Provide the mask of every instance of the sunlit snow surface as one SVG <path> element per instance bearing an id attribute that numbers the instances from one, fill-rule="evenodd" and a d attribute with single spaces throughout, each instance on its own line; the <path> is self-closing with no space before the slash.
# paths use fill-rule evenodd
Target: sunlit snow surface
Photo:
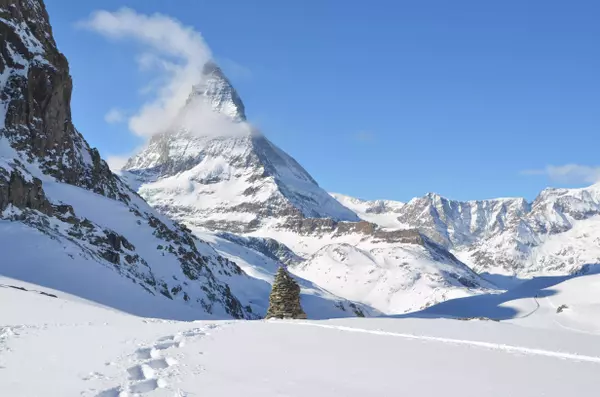
<path id="1" fill-rule="evenodd" d="M 20 397 L 41 396 L 257 396 L 472 396 L 597 396 L 597 374 L 600 367 L 600 275 L 590 275 L 567 280 L 554 279 L 534 282 L 506 302 L 477 302 L 479 308 L 492 317 L 502 307 L 513 310 L 513 318 L 505 321 L 455 320 L 447 318 L 471 303 L 467 302 L 435 311 L 396 318 L 331 320 L 327 321 L 215 321 L 182 322 L 140 318 L 98 307 L 75 297 L 8 278 L 0 278 L 0 301 L 11 303 L 0 305 L 0 383 L 3 395 Z M 58 295 L 54 299 L 37 291 Z M 559 314 L 555 308 L 567 304 Z"/>

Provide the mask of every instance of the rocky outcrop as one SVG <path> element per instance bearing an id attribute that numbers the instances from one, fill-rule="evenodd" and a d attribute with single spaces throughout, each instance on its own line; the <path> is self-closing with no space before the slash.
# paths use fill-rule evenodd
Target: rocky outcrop
<path id="1" fill-rule="evenodd" d="M 295 218 L 287 220 L 284 224 L 279 227 L 283 230 L 292 231 L 301 235 L 310 236 L 321 236 L 330 235 L 334 237 L 341 237 L 345 235 L 354 234 L 362 235 L 366 238 L 372 238 L 376 242 L 425 245 L 425 241 L 422 234 L 416 229 L 392 230 L 387 230 L 383 229 L 374 223 L 365 221 L 353 222 L 338 222 L 332 219 L 306 218 Z"/>
<path id="2" fill-rule="evenodd" d="M 288 273 L 284 267 L 280 267 L 275 277 L 272 288 L 269 300 L 269 307 L 266 318 L 293 319 L 306 319 L 307 317 L 300 304 L 300 287 L 292 277 Z"/>
<path id="3" fill-rule="evenodd" d="M 43 2 L 35 0 L 30 1 L 0 0 L 0 74 L 5 84 L 0 89 L 0 109 L 5 109 L 5 121 L 0 126 L 0 136 L 7 138 L 10 144 L 24 161 L 36 162 L 42 171 L 60 181 L 89 189 L 106 196 L 124 201 L 129 200 L 127 189 L 123 187 L 100 156 L 97 150 L 90 147 L 72 123 L 70 105 L 72 89 L 72 83 L 67 60 L 57 49 L 47 13 Z"/>
<path id="4" fill-rule="evenodd" d="M 5 168 L 0 168 L 0 213 L 6 209 L 10 205 L 20 209 L 28 209 L 35 210 L 47 215 L 51 215 L 54 210 L 52 205 L 47 199 L 42 187 L 42 182 L 38 178 L 30 177 L 28 181 L 18 170 L 13 170 L 9 173 Z"/>

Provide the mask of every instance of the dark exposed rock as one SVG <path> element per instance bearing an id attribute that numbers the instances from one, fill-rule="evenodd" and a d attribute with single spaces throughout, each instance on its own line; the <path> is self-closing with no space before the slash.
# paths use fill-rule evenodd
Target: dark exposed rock
<path id="1" fill-rule="evenodd" d="M 41 181 L 37 178 L 31 177 L 30 181 L 26 180 L 22 174 L 17 169 L 10 172 L 8 180 L 6 179 L 6 175 L 0 175 L 0 212 L 4 210 L 8 205 L 12 205 L 20 209 L 32 209 L 48 215 L 52 214 L 54 210 L 52 205 L 47 199 L 43 190 Z"/>
<path id="2" fill-rule="evenodd" d="M 331 233 L 336 236 L 354 233 L 362 234 L 366 237 L 372 236 L 377 240 L 392 243 L 402 243 L 424 245 L 425 241 L 423 235 L 416 229 L 395 230 L 387 231 L 374 224 L 366 221 L 352 222 L 338 222 L 332 219 L 326 218 L 293 218 L 286 221 L 281 228 L 290 230 L 302 235 L 322 235 Z"/>
<path id="3" fill-rule="evenodd" d="M 0 101 L 5 102 L 7 106 L 4 128 L 0 130 L 0 135 L 8 138 L 11 145 L 25 161 L 36 161 L 44 173 L 53 176 L 60 181 L 89 189 L 105 196 L 127 202 L 129 193 L 101 158 L 97 150 L 91 148 L 72 124 L 70 103 L 72 90 L 72 83 L 67 60 L 58 50 L 54 41 L 45 6 L 42 1 L 0 0 L 0 73 L 10 68 L 4 90 L 0 94 Z"/>
<path id="4" fill-rule="evenodd" d="M 109 262 L 115 264 L 119 264 L 120 262 L 120 255 L 119 253 L 114 251 L 115 250 L 106 250 L 104 251 L 100 251 L 100 255 Z"/>
<path id="5" fill-rule="evenodd" d="M 306 315 L 301 306 L 300 301 L 300 287 L 296 282 L 289 274 L 284 267 L 280 267 L 274 279 L 272 289 L 269 300 L 269 308 L 267 312 L 266 318 L 295 319 L 306 319 Z"/>
<path id="6" fill-rule="evenodd" d="M 132 251 L 136 248 L 124 237 L 114 232 L 109 230 L 105 230 L 107 241 L 111 248 L 117 251 L 122 251 L 121 249 L 122 245 L 125 249 Z"/>

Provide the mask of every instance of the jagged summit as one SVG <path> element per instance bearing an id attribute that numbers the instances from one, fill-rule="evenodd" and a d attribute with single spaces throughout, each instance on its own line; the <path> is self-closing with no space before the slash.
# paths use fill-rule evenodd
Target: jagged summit
<path id="1" fill-rule="evenodd" d="M 126 163 L 123 175 L 151 204 L 170 216 L 192 224 L 218 230 L 245 232 L 255 230 L 262 224 L 284 222 L 288 217 L 313 218 L 329 218 L 339 221 L 359 221 L 356 215 L 327 194 L 298 162 L 270 141 L 246 122 L 243 103 L 227 78 L 216 64 L 209 62 L 204 68 L 205 80 L 193 87 L 191 96 L 182 112 L 182 119 L 193 118 L 192 122 L 152 137 L 146 147 Z M 197 113 L 205 110 L 204 104 L 209 104 L 212 115 L 203 114 L 201 121 Z"/>
<path id="2" fill-rule="evenodd" d="M 216 112 L 227 116 L 236 121 L 246 121 L 245 107 L 237 92 L 229 80 L 218 65 L 212 61 L 208 61 L 203 68 L 203 80 L 198 84 L 194 85 L 187 103 L 191 103 L 195 99 L 200 98 L 211 106 L 212 110 Z"/>

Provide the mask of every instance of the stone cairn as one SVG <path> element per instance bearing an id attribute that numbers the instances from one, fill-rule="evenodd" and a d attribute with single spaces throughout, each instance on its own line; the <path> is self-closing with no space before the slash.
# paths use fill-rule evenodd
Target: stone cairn
<path id="1" fill-rule="evenodd" d="M 306 319 L 307 317 L 300 304 L 300 287 L 296 282 L 289 274 L 284 267 L 280 267 L 274 279 L 272 289 L 269 300 L 269 308 L 267 312 L 266 318 L 293 319 Z"/>

